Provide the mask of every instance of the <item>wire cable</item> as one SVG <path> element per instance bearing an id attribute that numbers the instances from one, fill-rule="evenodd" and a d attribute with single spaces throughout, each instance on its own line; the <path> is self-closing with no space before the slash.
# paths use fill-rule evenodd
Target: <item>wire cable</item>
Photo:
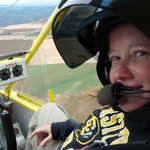
<path id="1" fill-rule="evenodd" d="M 3 14 L 14 5 L 20 0 L 18 0 L 16 1 L 10 6 L 0 14 L 0 16 Z"/>

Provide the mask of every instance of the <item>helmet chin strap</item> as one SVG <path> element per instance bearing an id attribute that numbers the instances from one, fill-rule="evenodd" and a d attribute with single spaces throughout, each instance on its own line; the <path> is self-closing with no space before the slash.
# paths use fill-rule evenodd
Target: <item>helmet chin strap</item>
<path id="1" fill-rule="evenodd" d="M 115 102 L 112 106 L 114 110 L 123 112 L 127 117 L 132 118 L 139 121 L 150 123 L 150 118 L 148 114 L 150 114 L 150 105 L 147 105 L 141 108 L 130 112 L 126 112 L 121 109 L 118 105 L 118 101 L 116 104 Z"/>

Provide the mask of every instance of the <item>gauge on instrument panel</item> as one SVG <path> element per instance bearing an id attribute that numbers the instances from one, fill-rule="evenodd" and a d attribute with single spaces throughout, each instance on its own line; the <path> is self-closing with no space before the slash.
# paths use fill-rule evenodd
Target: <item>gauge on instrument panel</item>
<path id="1" fill-rule="evenodd" d="M 23 58 L 12 58 L 14 59 L 6 60 L 8 59 L 4 60 L 1 60 L 0 63 L 0 86 L 15 82 L 19 80 L 25 79 L 27 77 L 26 68 L 25 59 Z"/>
<path id="2" fill-rule="evenodd" d="M 11 74 L 11 72 L 9 68 L 5 68 L 1 70 L 0 71 L 0 76 L 1 80 L 8 80 L 10 78 Z"/>
<path id="3" fill-rule="evenodd" d="M 12 68 L 12 72 L 14 76 L 14 77 L 18 77 L 18 76 L 22 75 L 23 71 L 22 65 L 16 65 L 16 66 Z"/>

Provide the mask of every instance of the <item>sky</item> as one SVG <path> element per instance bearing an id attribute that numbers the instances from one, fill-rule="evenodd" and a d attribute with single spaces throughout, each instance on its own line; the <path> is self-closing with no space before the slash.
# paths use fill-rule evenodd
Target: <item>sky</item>
<path id="1" fill-rule="evenodd" d="M 14 5 L 20 5 L 18 4 L 23 5 L 21 4 L 28 5 L 34 5 L 32 4 L 39 5 L 46 5 L 44 4 L 49 5 L 58 5 L 61 0 L 20 0 Z M 0 5 L 10 5 L 16 2 L 18 0 L 0 0 Z"/>

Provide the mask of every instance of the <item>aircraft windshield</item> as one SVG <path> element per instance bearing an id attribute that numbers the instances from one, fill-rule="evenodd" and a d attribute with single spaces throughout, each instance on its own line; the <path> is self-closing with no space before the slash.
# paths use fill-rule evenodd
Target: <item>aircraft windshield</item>
<path id="1" fill-rule="evenodd" d="M 96 70 L 96 57 L 91 59 L 81 66 L 79 68 L 73 69 L 68 68 L 59 54 L 53 41 L 51 32 L 50 32 L 28 64 L 26 69 L 27 71 L 27 78 L 22 80 L 17 81 L 12 88 L 15 92 L 20 93 L 38 102 L 43 104 L 43 101 L 47 103 L 50 102 L 48 90 L 52 90 L 53 94 L 54 102 L 59 104 L 65 108 L 68 112 L 71 118 L 76 119 L 74 120 L 82 121 L 86 119 L 88 112 L 90 112 L 96 108 L 100 108 L 98 107 L 96 98 L 97 92 L 101 87 L 100 83 L 97 77 Z M 49 17 L 52 13 L 56 6 L 31 6 L 30 7 L 14 6 L 0 17 L 0 55 L 20 51 L 25 51 L 29 50 L 36 40 L 42 29 L 45 25 Z M 20 21 L 22 20 L 22 15 L 24 22 L 16 22 L 15 18 Z M 1 13 L 5 8 L 0 7 Z M 25 59 L 26 55 L 20 57 Z M 80 116 L 84 112 L 82 119 Z M 32 20 L 26 21 L 27 18 Z M 8 87 L 5 84 L 4 87 Z"/>

